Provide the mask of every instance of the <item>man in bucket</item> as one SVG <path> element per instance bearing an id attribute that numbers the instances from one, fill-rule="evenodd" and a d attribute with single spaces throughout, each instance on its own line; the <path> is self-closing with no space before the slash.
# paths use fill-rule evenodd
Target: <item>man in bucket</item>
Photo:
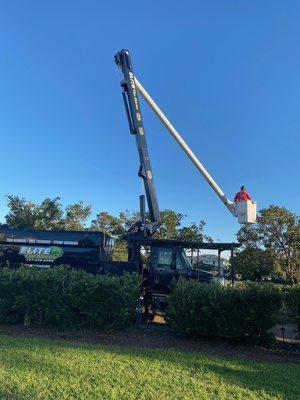
<path id="1" fill-rule="evenodd" d="M 234 202 L 236 203 L 240 201 L 252 200 L 248 192 L 247 191 L 245 186 L 241 186 L 241 190 L 237 193 L 236 194 L 234 198 Z"/>

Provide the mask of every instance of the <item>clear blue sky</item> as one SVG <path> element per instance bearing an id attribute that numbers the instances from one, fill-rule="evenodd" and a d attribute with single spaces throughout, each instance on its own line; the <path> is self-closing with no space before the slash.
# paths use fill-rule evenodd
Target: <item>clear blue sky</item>
<path id="1" fill-rule="evenodd" d="M 300 133 L 300 3 L 296 1 L 174 1 L 149 2 L 143 1 L 23 1 L 10 0 L 0 4 L 0 80 L 1 174 L 0 221 L 7 212 L 5 194 L 15 194 L 38 202 L 46 197 L 60 196 L 64 205 L 81 200 L 93 206 L 93 215 L 102 210 L 116 213 L 121 210 L 137 208 L 141 185 L 137 176 L 138 158 L 133 137 L 129 134 L 119 87 L 119 75 L 113 60 L 114 53 L 122 48 L 130 48 L 136 74 L 230 198 L 245 183 L 261 209 L 272 203 L 284 206 L 299 214 Z M 161 210 L 171 208 L 188 215 L 187 221 L 203 219 L 207 221 L 207 231 L 215 240 L 232 241 L 239 226 L 146 105 L 142 104 L 146 130 Z"/>

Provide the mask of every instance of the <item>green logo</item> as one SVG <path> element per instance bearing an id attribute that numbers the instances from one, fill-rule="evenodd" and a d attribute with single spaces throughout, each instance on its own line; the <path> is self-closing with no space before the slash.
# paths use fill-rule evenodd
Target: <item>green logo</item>
<path id="1" fill-rule="evenodd" d="M 61 247 L 55 246 L 54 246 L 51 248 L 50 255 L 54 258 L 52 259 L 56 259 L 62 256 L 63 255 L 63 251 Z"/>
<path id="2" fill-rule="evenodd" d="M 47 247 L 31 246 L 21 246 L 19 253 L 19 254 L 24 256 L 27 261 L 42 261 L 53 262 L 57 259 L 63 256 L 63 252 L 64 253 L 62 248 L 58 246 Z"/>

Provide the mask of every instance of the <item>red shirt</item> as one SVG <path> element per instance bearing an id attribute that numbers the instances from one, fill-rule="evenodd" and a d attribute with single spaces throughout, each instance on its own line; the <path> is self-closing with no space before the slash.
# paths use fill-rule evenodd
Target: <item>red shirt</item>
<path id="1" fill-rule="evenodd" d="M 249 194 L 246 190 L 243 190 L 237 193 L 236 194 L 234 200 L 234 202 L 242 201 L 251 200 L 251 198 Z"/>

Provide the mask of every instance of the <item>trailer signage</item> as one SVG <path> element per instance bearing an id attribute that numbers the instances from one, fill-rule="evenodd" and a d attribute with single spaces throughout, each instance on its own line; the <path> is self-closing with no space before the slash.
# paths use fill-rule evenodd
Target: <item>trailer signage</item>
<path id="1" fill-rule="evenodd" d="M 69 241 L 57 240 L 47 240 L 41 239 L 21 238 L 8 238 L 7 237 L 6 242 L 11 243 L 21 243 L 40 244 L 46 244 L 65 245 L 71 245 L 78 246 L 78 241 L 73 241 L 67 240 Z"/>
<path id="2" fill-rule="evenodd" d="M 63 256 L 63 252 L 64 253 L 62 248 L 58 246 L 47 247 L 33 246 L 35 247 L 29 246 L 21 246 L 19 251 L 19 255 L 23 255 L 25 257 L 26 261 L 38 261 L 53 262 L 57 259 Z"/>

